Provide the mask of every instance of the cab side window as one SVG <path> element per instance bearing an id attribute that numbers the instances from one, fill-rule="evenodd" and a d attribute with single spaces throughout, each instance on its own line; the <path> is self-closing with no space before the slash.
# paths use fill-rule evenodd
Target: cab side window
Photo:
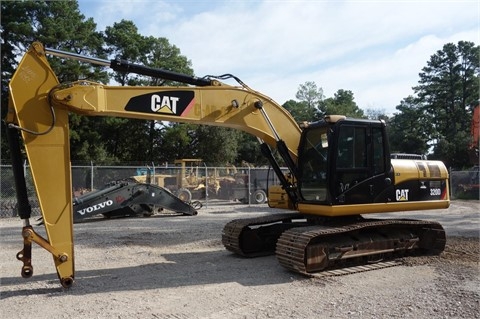
<path id="1" fill-rule="evenodd" d="M 378 174 L 382 173 L 385 171 L 385 167 L 384 144 L 384 140 L 382 130 L 381 128 L 373 128 L 372 130 L 373 146 L 373 171 L 375 175 Z"/>
<path id="2" fill-rule="evenodd" d="M 341 126 L 338 138 L 338 145 L 335 176 L 336 180 L 336 195 L 340 195 L 362 181 L 368 178 L 367 143 L 367 127 Z"/>
<path id="3" fill-rule="evenodd" d="M 366 134 L 366 129 L 362 127 L 350 127 L 346 126 L 341 129 L 339 136 L 337 160 L 337 168 L 345 168 L 349 169 L 356 168 L 363 168 L 367 167 Z"/>

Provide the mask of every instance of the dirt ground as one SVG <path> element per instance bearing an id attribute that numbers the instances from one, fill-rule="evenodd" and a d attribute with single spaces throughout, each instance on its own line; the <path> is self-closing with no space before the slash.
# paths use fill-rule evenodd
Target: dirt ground
<path id="1" fill-rule="evenodd" d="M 446 250 L 439 256 L 403 258 L 399 266 L 335 277 L 307 277 L 290 272 L 280 266 L 274 256 L 251 259 L 237 257 L 224 249 L 221 243 L 222 227 L 232 219 L 257 216 L 278 212 L 263 205 L 255 206 L 227 204 L 202 208 L 197 216 L 158 215 L 147 218 L 104 219 L 75 224 L 75 285 L 67 290 L 60 287 L 51 255 L 37 246 L 33 247 L 34 276 L 26 280 L 20 277 L 21 263 L 14 256 L 22 249 L 21 222 L 18 218 L 0 218 L 1 269 L 0 278 L 0 318 L 269 318 L 478 318 L 480 313 L 479 231 L 480 227 L 480 206 L 478 201 L 453 201 L 449 209 L 436 211 L 384 215 L 383 217 L 403 217 L 436 220 L 444 225 L 448 237 Z M 36 226 L 37 232 L 44 234 L 43 226 Z"/>

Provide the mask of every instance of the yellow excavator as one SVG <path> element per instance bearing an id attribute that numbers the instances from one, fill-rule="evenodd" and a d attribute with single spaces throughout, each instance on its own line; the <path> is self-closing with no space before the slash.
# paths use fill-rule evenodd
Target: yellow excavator
<path id="1" fill-rule="evenodd" d="M 417 159 L 391 159 L 385 123 L 379 120 L 354 119 L 336 115 L 327 116 L 321 121 L 299 125 L 287 111 L 268 97 L 250 88 L 233 75 L 196 77 L 130 63 L 122 60 L 104 60 L 48 48 L 35 41 L 23 57 L 9 84 L 9 109 L 6 120 L 17 194 L 19 215 L 24 222 L 22 234 L 24 245 L 16 258 L 23 262 L 22 277 L 32 277 L 31 244 L 37 243 L 52 254 L 61 286 L 68 288 L 74 283 L 74 256 L 68 112 L 73 112 L 87 116 L 106 116 L 204 124 L 234 128 L 253 134 L 261 143 L 260 150 L 269 160 L 282 185 L 270 187 L 268 198 L 270 207 L 287 209 L 286 213 L 269 215 L 265 217 L 234 220 L 225 225 L 222 235 L 222 243 L 228 250 L 244 256 L 255 256 L 275 253 L 281 265 L 295 272 L 306 274 L 368 263 L 407 254 L 439 254 L 444 250 L 446 239 L 444 230 L 438 222 L 406 219 L 366 219 L 365 214 L 447 208 L 449 204 L 448 171 L 442 162 Z M 143 87 L 111 86 L 84 80 L 70 83 L 59 83 L 46 58 L 48 54 L 109 67 L 116 71 L 136 73 L 184 83 L 180 86 Z M 35 231 L 29 221 L 31 211 L 22 166 L 20 137 L 23 141 L 48 238 L 44 238 Z M 222 83 L 231 77 L 239 84 L 235 86 Z M 282 173 L 281 166 L 289 167 L 289 174 Z M 282 164 L 274 155 L 273 151 L 280 155 Z"/>

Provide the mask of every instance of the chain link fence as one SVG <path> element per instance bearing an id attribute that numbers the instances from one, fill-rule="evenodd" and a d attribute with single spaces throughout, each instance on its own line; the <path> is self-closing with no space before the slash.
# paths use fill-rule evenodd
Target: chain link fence
<path id="1" fill-rule="evenodd" d="M 454 199 L 467 199 L 476 200 L 480 199 L 480 190 L 479 186 L 480 184 L 479 167 L 475 165 L 472 169 L 463 171 L 450 171 L 450 183 L 451 197 Z"/>
<path id="2" fill-rule="evenodd" d="M 248 204 L 258 204 L 266 201 L 268 186 L 280 183 L 272 170 L 268 168 L 233 167 L 212 167 L 181 164 L 152 167 L 125 166 L 72 166 L 72 197 L 79 196 L 93 190 L 101 189 L 112 182 L 121 180 L 134 179 L 139 182 L 150 183 L 166 188 L 176 195 L 180 193 L 187 194 L 191 200 L 199 200 L 204 205 L 215 205 L 219 203 L 224 203 L 226 199 L 233 204 L 237 203 Z M 479 199 L 479 171 L 477 166 L 469 171 L 450 171 L 450 194 L 452 199 Z M 16 216 L 16 209 L 17 203 L 13 173 L 10 165 L 0 165 L 0 217 L 7 217 Z M 24 171 L 33 216 L 40 216 L 40 211 L 29 168 L 25 163 Z"/>
<path id="3" fill-rule="evenodd" d="M 138 182 L 154 184 L 165 188 L 177 196 L 181 193 L 183 198 L 187 197 L 191 201 L 200 201 L 204 206 L 220 204 L 228 200 L 232 204 L 238 203 L 247 204 L 258 204 L 265 203 L 267 199 L 267 190 L 269 185 L 280 184 L 272 168 L 230 167 L 215 167 L 199 166 L 196 160 L 186 160 L 175 164 L 160 166 L 141 167 L 135 166 L 99 166 L 95 165 L 83 166 L 72 166 L 72 197 L 76 197 L 86 193 L 104 188 L 113 182 L 124 180 L 134 180 Z M 0 217 L 9 217 L 17 215 L 16 209 L 17 203 L 13 172 L 10 165 L 0 165 Z M 27 184 L 27 189 L 33 216 L 40 216 L 40 211 L 29 168 L 25 163 L 24 172 Z"/>

